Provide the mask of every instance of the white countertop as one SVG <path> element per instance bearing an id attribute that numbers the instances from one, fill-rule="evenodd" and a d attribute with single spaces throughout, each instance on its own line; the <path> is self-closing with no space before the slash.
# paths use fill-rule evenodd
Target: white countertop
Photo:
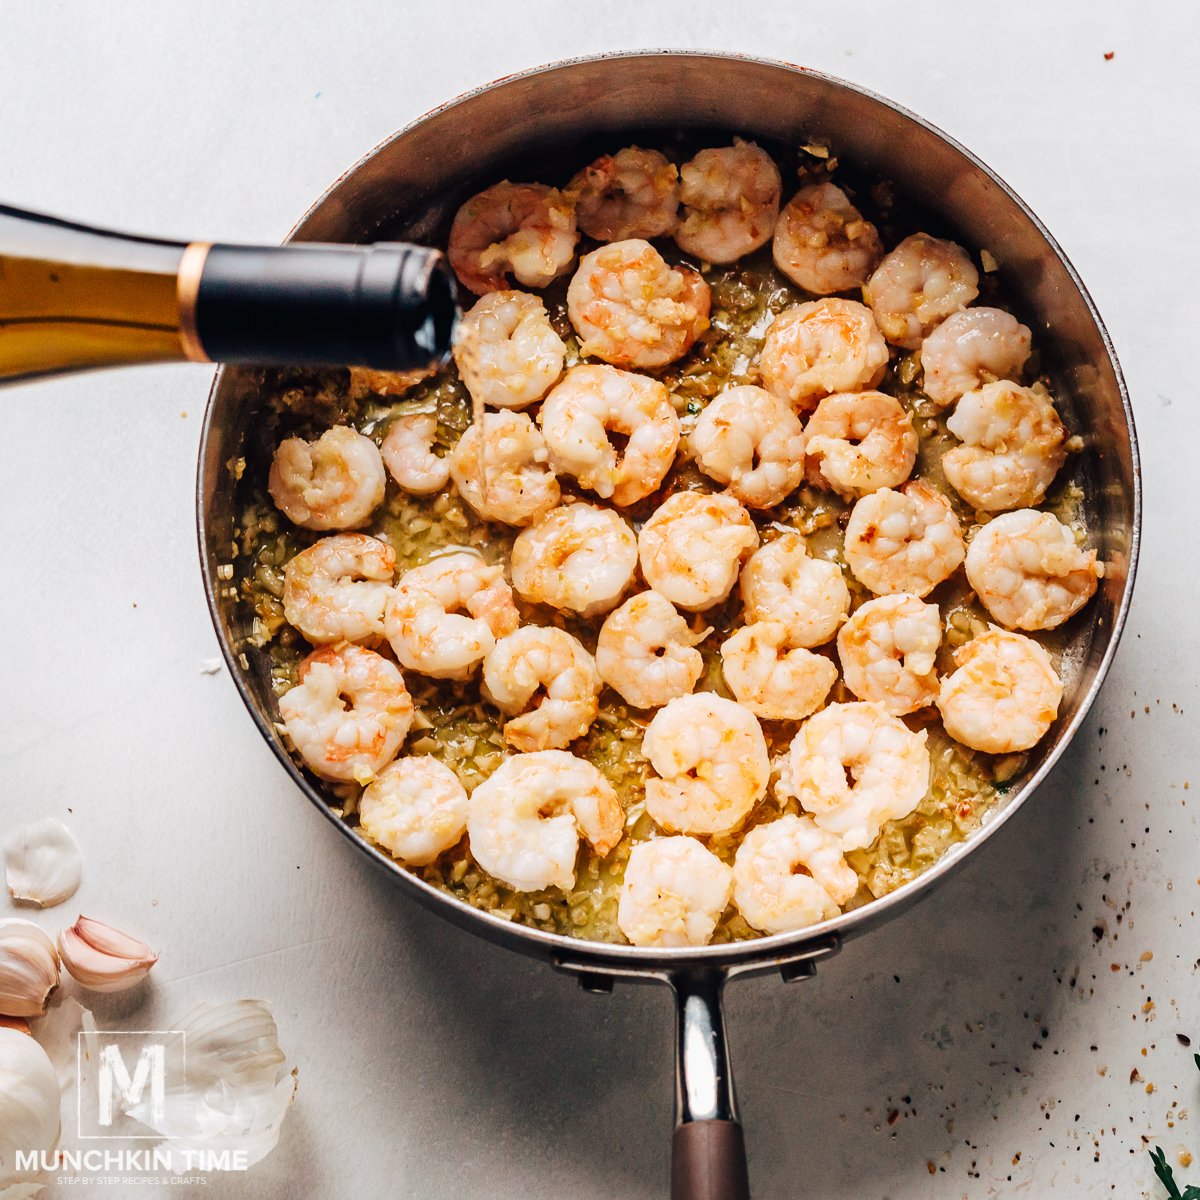
<path id="1" fill-rule="evenodd" d="M 0 115 L 4 200 L 104 225 L 169 236 L 276 242 L 332 178 L 386 134 L 452 94 L 512 70 L 579 53 L 660 45 L 730 49 L 785 58 L 843 75 L 909 106 L 969 145 L 1032 205 L 1071 255 L 1106 318 L 1134 399 L 1146 474 L 1145 550 L 1130 625 L 1101 700 L 1047 785 L 980 855 L 921 907 L 849 946 L 806 984 L 760 979 L 730 986 L 728 1020 L 756 1198 L 971 1198 L 995 1195 L 1159 1197 L 1143 1140 L 1198 1156 L 1179 1180 L 1200 1179 L 1200 1077 L 1176 1034 L 1200 1038 L 1195 911 L 1200 897 L 1196 714 L 1200 709 L 1196 627 L 1197 231 L 1200 9 L 1181 3 L 1139 9 L 1120 0 L 1005 5 L 756 3 L 365 3 L 121 0 L 87 6 L 44 0 L 0 7 Z M 84 911 L 142 935 L 163 952 L 151 989 L 96 1005 L 100 1020 L 154 1028 L 201 1000 L 268 997 L 301 1082 L 278 1149 L 249 1176 L 210 1176 L 207 1197 L 569 1197 L 573 1200 L 664 1196 L 671 1110 L 672 1013 L 665 991 L 620 987 L 608 998 L 585 995 L 568 979 L 460 933 L 407 902 L 341 841 L 293 787 L 255 731 L 227 674 L 200 673 L 217 651 L 201 592 L 194 531 L 192 475 L 210 371 L 182 366 L 100 374 L 5 391 L 0 398 L 0 626 L 5 636 L 0 692 L 0 830 L 33 815 L 63 817 L 86 851 L 86 880 L 75 902 L 37 916 L 49 929 Z"/>

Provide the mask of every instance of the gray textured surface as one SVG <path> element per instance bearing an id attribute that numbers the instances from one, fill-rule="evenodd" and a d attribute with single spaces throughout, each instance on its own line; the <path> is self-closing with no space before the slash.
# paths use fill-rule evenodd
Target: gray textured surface
<path id="1" fill-rule="evenodd" d="M 758 1198 L 807 1197 L 1157 1196 L 1142 1138 L 1200 1154 L 1200 1079 L 1175 1033 L 1200 1037 L 1197 808 L 1186 784 L 1196 772 L 1195 500 L 1197 275 L 1195 9 L 1179 3 L 1139 12 L 1125 3 L 1014 3 L 986 12 L 957 5 L 680 4 L 280 3 L 42 3 L 0 8 L 0 98 L 5 200 L 100 223 L 166 235 L 276 241 L 327 182 L 380 138 L 440 100 L 493 76 L 569 54 L 654 44 L 744 49 L 838 72 L 908 105 L 968 144 L 1013 185 L 1065 245 L 1106 317 L 1134 395 L 1146 467 L 1146 548 L 1132 619 L 1107 689 L 1076 743 L 1039 795 L 957 878 L 911 915 L 850 947 L 808 984 L 750 981 L 730 988 L 731 1037 Z M 0 702 L 0 826 L 23 814 L 64 816 L 85 848 L 87 874 L 78 907 L 143 934 L 164 952 L 151 991 L 97 1010 L 113 1022 L 164 1023 L 200 998 L 270 997 L 301 1081 L 279 1150 L 248 1178 L 212 1178 L 207 1197 L 652 1197 L 664 1194 L 670 1111 L 670 1015 L 666 994 L 639 988 L 591 998 L 551 972 L 480 944 L 404 904 L 310 812 L 258 739 L 226 676 L 199 672 L 216 650 L 201 595 L 193 532 L 192 473 L 208 371 L 154 367 L 6 391 L 0 440 L 0 627 L 5 634 Z"/>

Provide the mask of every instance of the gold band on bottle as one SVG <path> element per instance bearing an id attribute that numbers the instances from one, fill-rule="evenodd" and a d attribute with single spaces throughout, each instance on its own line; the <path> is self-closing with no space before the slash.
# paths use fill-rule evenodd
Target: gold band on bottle
<path id="1" fill-rule="evenodd" d="M 187 245 L 180 261 L 177 273 L 177 292 L 180 340 L 187 358 L 192 361 L 206 363 L 211 361 L 199 338 L 196 321 L 197 301 L 201 278 L 208 253 L 211 247 L 210 243 L 193 242 Z"/>

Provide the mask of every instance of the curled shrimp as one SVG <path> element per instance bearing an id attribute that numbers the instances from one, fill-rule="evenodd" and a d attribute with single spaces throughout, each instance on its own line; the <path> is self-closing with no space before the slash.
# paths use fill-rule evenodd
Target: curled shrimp
<path id="1" fill-rule="evenodd" d="M 955 243 L 919 233 L 905 239 L 888 254 L 863 286 L 863 296 L 888 342 L 907 349 L 916 349 L 939 322 L 970 304 L 978 295 L 978 273 L 964 249 Z"/>
<path id="2" fill-rule="evenodd" d="M 1067 431 L 1048 397 L 1039 390 L 1021 387 L 1009 381 L 997 381 L 962 396 L 946 426 L 963 444 L 946 452 L 942 458 L 943 473 L 958 493 L 978 510 L 993 512 L 1033 506 L 1040 503 L 1066 458 Z"/>
<path id="3" fill-rule="evenodd" d="M 650 239 L 670 234 L 675 229 L 679 199 L 678 170 L 661 152 L 630 146 L 612 155 L 603 155 L 577 174 L 566 190 L 577 196 L 576 213 L 580 229 L 588 236 L 602 242 L 614 242 L 633 238 Z"/>
<path id="4" fill-rule="evenodd" d="M 955 651 L 956 670 L 943 678 L 937 700 L 947 734 L 967 747 L 988 753 L 1003 754 L 1031 749 L 1044 736 L 1057 716 L 1063 685 L 1045 649 L 1033 639 L 992 626 Z"/>
<path id="5" fill-rule="evenodd" d="M 388 544 L 363 534 L 349 533 L 324 537 L 289 560 L 284 567 L 283 604 L 285 619 L 313 643 L 358 642 L 382 636 L 384 610 L 390 595 L 396 560 L 395 552 Z"/>
<path id="6" fill-rule="evenodd" d="M 747 622 L 778 622 L 784 625 L 790 646 L 809 648 L 822 645 L 831 640 L 846 617 L 850 603 L 850 594 L 842 571 L 835 563 L 810 556 L 803 536 L 789 531 L 771 541 L 752 554 L 741 573 L 740 590 Z"/>
<path id="7" fill-rule="evenodd" d="M 837 646 L 846 685 L 859 700 L 876 702 L 894 716 L 906 715 L 934 703 L 939 689 L 934 661 L 941 641 L 942 626 L 938 607 L 911 594 L 902 593 L 871 598 L 860 606 L 838 633 Z"/>
<path id="8" fill-rule="evenodd" d="M 590 617 L 606 612 L 616 605 L 632 580 L 637 564 L 637 541 L 629 525 L 616 512 L 578 502 L 556 508 L 518 536 L 511 551 L 512 586 L 527 600 Z"/>
<path id="9" fill-rule="evenodd" d="M 837 677 L 837 668 L 831 660 L 808 649 L 791 645 L 785 624 L 774 621 L 757 621 L 741 627 L 723 642 L 720 649 L 724 679 L 739 703 L 760 718 L 801 720 L 821 708 Z"/>
<path id="10" fill-rule="evenodd" d="M 605 245 L 583 257 L 567 291 L 568 315 L 581 340 L 580 353 L 620 367 L 651 368 L 667 365 L 685 354 L 708 325 L 711 297 L 707 282 L 690 267 L 671 268 L 655 248 L 643 239 L 629 239 Z"/>
<path id="11" fill-rule="evenodd" d="M 541 288 L 567 272 L 572 264 L 578 235 L 572 198 L 560 191 L 543 185 L 502 181 L 469 198 L 457 211 L 448 239 L 448 259 L 462 285 L 479 295 L 508 288 L 509 272 L 523 286 Z"/>
<path id="12" fill-rule="evenodd" d="M 297 683 L 280 698 L 279 705 L 285 729 L 297 752 L 314 773 L 328 780 L 368 783 L 395 757 L 411 725 L 414 707 L 397 665 L 373 651 L 352 644 L 320 647 L 300 663 Z"/>
<path id="13" fill-rule="evenodd" d="M 456 333 L 453 355 L 464 385 L 476 403 L 502 409 L 522 409 L 542 398 L 561 376 L 567 348 L 552 326 L 547 311 L 539 298 L 521 291 L 503 290 L 487 293 L 463 316 Z"/>
<path id="14" fill-rule="evenodd" d="M 598 696 L 602 685 L 594 658 L 574 636 L 558 628 L 527 625 L 498 640 L 482 663 L 482 690 L 485 698 L 510 717 L 504 727 L 505 742 L 519 750 L 530 751 L 562 748 L 588 731 L 598 712 Z"/>
<path id="15" fill-rule="evenodd" d="M 1003 626 L 1028 630 L 1055 629 L 1082 608 L 1095 592 L 1101 571 L 1095 550 L 1085 551 L 1077 542 L 1072 530 L 1051 514 L 1027 508 L 999 515 L 976 532 L 966 554 L 965 569 L 968 581 L 991 616 Z"/>
<path id="16" fill-rule="evenodd" d="M 921 345 L 922 390 L 940 409 L 949 406 L 965 394 L 990 382 L 1017 378 L 1031 354 L 1031 331 L 1010 314 L 1000 309 L 980 306 L 954 313 L 930 332 Z"/>
<path id="17" fill-rule="evenodd" d="M 659 708 L 677 697 L 691 693 L 703 670 L 702 655 L 694 648 L 710 631 L 694 632 L 671 603 L 657 592 L 650 590 L 631 597 L 607 617 L 599 632 L 596 651 L 596 664 L 603 681 L 619 693 L 626 702 L 639 709 Z"/>
<path id="18" fill-rule="evenodd" d="M 466 829 L 468 802 L 466 791 L 456 775 L 441 762 L 431 756 L 417 755 L 398 759 L 383 769 L 365 789 L 358 803 L 359 828 L 362 833 L 393 856 L 414 867 L 431 863 L 460 841 Z"/>
<path id="19" fill-rule="evenodd" d="M 679 420 L 665 386 L 655 379 L 603 365 L 581 365 L 570 368 L 563 380 L 548 395 L 538 418 L 555 470 L 575 476 L 581 486 L 623 507 L 643 499 L 657 488 L 672 466 L 680 438 Z M 617 450 L 608 434 L 615 433 L 625 442 L 622 450 Z"/>
<path id="20" fill-rule="evenodd" d="M 735 137 L 733 146 L 702 150 L 680 169 L 680 201 L 683 209 L 673 237 L 684 252 L 709 263 L 727 263 L 742 258 L 770 240 L 780 211 L 781 181 L 778 169 L 770 156 L 756 144 Z"/>
<path id="21" fill-rule="evenodd" d="M 867 588 L 878 594 L 908 592 L 923 597 L 955 571 L 965 558 L 965 547 L 960 522 L 946 498 L 920 481 L 908 482 L 900 490 L 880 489 L 858 500 L 850 514 L 845 533 L 844 554 L 852 572 Z"/>
<path id="22" fill-rule="evenodd" d="M 805 722 L 792 742 L 780 784 L 781 795 L 793 795 L 819 827 L 839 840 L 843 851 L 867 847 L 874 843 L 885 821 L 901 819 L 914 811 L 929 789 L 930 763 L 926 731 L 913 732 L 881 705 L 860 701 L 829 706 Z"/>
<path id="23" fill-rule="evenodd" d="M 516 630 L 519 620 L 511 591 L 500 567 L 487 564 L 473 552 L 453 552 L 406 571 L 395 586 L 385 611 L 384 631 L 401 665 L 434 678 L 466 679 L 494 646 L 495 640 Z"/>
<path id="24" fill-rule="evenodd" d="M 379 449 L 371 439 L 346 426 L 334 426 L 312 442 L 296 437 L 286 438 L 276 449 L 269 472 L 268 490 L 277 507 L 295 524 L 311 530 L 322 531 L 356 528 L 366 523 L 383 499 L 386 488 L 386 475 Z"/>
<path id="25" fill-rule="evenodd" d="M 853 394 L 841 393 L 825 397 L 819 403 L 807 425 L 809 481 L 817 486 L 827 486 L 846 499 L 859 497 L 883 487 L 897 487 L 907 480 L 916 462 L 919 440 L 910 417 L 898 400 L 877 390 Z"/>
<path id="26" fill-rule="evenodd" d="M 805 433 L 799 419 L 785 402 L 758 386 L 739 386 L 725 389 L 700 414 L 688 440 L 699 469 L 728 487 L 729 495 L 751 508 L 769 508 L 781 502 L 804 478 Z"/>
<path id="27" fill-rule="evenodd" d="M 730 900 L 734 877 L 730 868 L 696 839 L 685 836 L 668 836 L 639 843 L 630 850 L 618 903 L 617 924 L 624 936 L 635 946 L 670 948 L 708 944 Z"/>
<path id="28" fill-rule="evenodd" d="M 471 854 L 485 871 L 518 891 L 539 891 L 552 886 L 568 891 L 574 886 L 579 837 L 582 833 L 599 856 L 607 855 L 618 843 L 624 832 L 624 813 L 615 791 L 596 767 L 564 750 L 547 750 L 508 757 L 485 782 L 476 787 L 469 800 L 467 827 Z"/>
<path id="29" fill-rule="evenodd" d="M 450 476 L 450 464 L 448 458 L 439 456 L 432 450 L 438 427 L 437 415 L 432 413 L 416 413 L 399 416 L 392 422 L 380 447 L 380 452 L 387 471 L 403 490 L 415 495 L 427 495 L 442 490 Z"/>
<path id="30" fill-rule="evenodd" d="M 502 411 L 483 414 L 481 422 L 468 427 L 449 457 L 450 474 L 459 493 L 470 507 L 483 519 L 521 527 L 538 521 L 559 503 L 561 493 L 543 436 L 528 415 L 521 413 Z"/>
<path id="31" fill-rule="evenodd" d="M 667 831 L 706 835 L 725 833 L 737 828 L 765 793 L 770 771 L 765 739 L 756 717 L 740 704 L 708 693 L 696 693 L 673 699 L 656 713 L 644 732 L 642 749 L 657 775 L 646 781 L 646 809 L 654 820 Z"/>
<path id="32" fill-rule="evenodd" d="M 748 832 L 737 849 L 733 869 L 733 898 L 736 908 L 751 926 L 769 934 L 801 929 L 836 916 L 858 890 L 859 878 L 843 857 L 838 839 L 819 828 L 811 818 L 785 815 L 774 821 L 758 826 Z"/>
<path id="33" fill-rule="evenodd" d="M 828 181 L 801 188 L 782 211 L 774 233 L 773 258 L 778 269 L 802 289 L 820 296 L 842 292 L 861 286 L 882 258 L 883 249 L 876 226 L 864 219 L 841 188 Z"/>
<path id="34" fill-rule="evenodd" d="M 888 349 L 869 309 L 854 301 L 828 298 L 788 307 L 778 314 L 768 328 L 758 361 L 765 388 L 802 411 L 810 410 L 821 397 L 838 392 L 852 392 L 875 386 L 882 377 L 888 361 Z"/>
<path id="35" fill-rule="evenodd" d="M 668 498 L 644 524 L 637 538 L 640 564 L 648 585 L 679 607 L 700 612 L 721 602 L 731 593 L 744 557 L 758 545 L 758 533 L 748 512 L 729 495 L 682 491 Z"/>

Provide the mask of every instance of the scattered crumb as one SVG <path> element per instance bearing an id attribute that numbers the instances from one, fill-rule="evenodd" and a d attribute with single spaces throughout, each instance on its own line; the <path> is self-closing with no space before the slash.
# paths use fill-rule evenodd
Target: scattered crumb
<path id="1" fill-rule="evenodd" d="M 983 248 L 980 252 L 981 265 L 985 273 L 994 273 L 999 268 L 999 262 L 991 252 Z"/>
<path id="2" fill-rule="evenodd" d="M 209 675 L 214 675 L 220 672 L 222 665 L 222 660 L 219 658 L 209 658 L 202 661 L 200 670 L 202 674 Z"/>
<path id="3" fill-rule="evenodd" d="M 1109 51 L 1104 53 L 1103 57 L 1105 61 L 1112 61 L 1115 55 L 1115 51 Z"/>

